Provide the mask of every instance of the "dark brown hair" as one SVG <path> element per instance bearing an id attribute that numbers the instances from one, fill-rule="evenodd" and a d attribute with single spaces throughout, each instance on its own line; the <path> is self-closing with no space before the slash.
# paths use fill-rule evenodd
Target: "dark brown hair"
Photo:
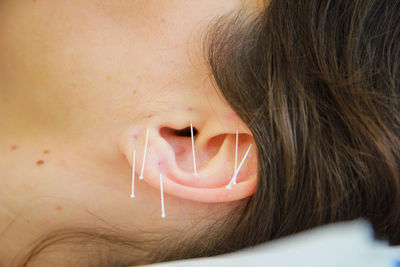
<path id="1" fill-rule="evenodd" d="M 252 131 L 258 149 L 259 171 L 258 191 L 248 201 L 243 214 L 228 243 L 237 245 L 236 249 L 273 239 L 327 223 L 349 220 L 362 217 L 368 219 L 372 223 L 377 237 L 387 239 L 393 244 L 400 244 L 400 172 L 400 115 L 399 111 L 400 75 L 400 1 L 348 0 L 272 0 L 265 10 L 254 18 L 242 19 L 239 14 L 229 25 L 224 18 L 215 28 L 209 39 L 209 60 L 216 84 L 224 96 Z"/>
<path id="2" fill-rule="evenodd" d="M 256 193 L 245 201 L 229 216 L 200 231 L 192 230 L 178 240 L 165 239 L 153 240 L 153 254 L 143 252 L 141 258 L 116 260 L 108 265 L 119 266 L 214 255 L 233 251 L 285 236 L 320 225 L 359 218 L 366 218 L 371 222 L 377 238 L 386 239 L 393 244 L 400 244 L 400 179 L 399 175 L 400 155 L 400 116 L 399 112 L 400 76 L 400 0 L 272 0 L 267 3 L 265 8 L 257 12 L 242 11 L 226 15 L 215 21 L 205 40 L 207 57 L 216 86 L 251 131 L 258 150 L 258 185 Z M 136 247 L 119 236 L 95 235 L 87 239 L 106 240 L 121 247 Z M 51 240 L 51 236 L 40 243 L 43 249 Z M 107 266 L 107 260 L 98 266 Z"/>

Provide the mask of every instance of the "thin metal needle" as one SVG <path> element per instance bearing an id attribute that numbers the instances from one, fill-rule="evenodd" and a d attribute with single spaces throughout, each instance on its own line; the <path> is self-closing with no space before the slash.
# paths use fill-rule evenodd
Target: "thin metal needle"
<path id="1" fill-rule="evenodd" d="M 194 142 L 193 126 L 192 122 L 190 126 L 191 131 L 191 135 L 192 149 L 193 158 L 194 170 L 193 176 L 197 177 L 198 175 L 196 167 L 195 151 Z"/>
<path id="2" fill-rule="evenodd" d="M 166 217 L 165 212 L 164 203 L 163 188 L 162 175 L 160 172 L 160 186 L 161 202 L 161 217 L 164 218 Z"/>
<path id="3" fill-rule="evenodd" d="M 135 197 L 134 190 L 134 186 L 135 170 L 135 157 L 136 151 L 135 146 L 134 144 L 133 155 L 132 170 L 132 187 L 131 198 L 134 198 Z"/>
<path id="4" fill-rule="evenodd" d="M 235 167 L 234 171 L 236 174 L 237 168 L 238 152 L 238 130 L 237 128 L 236 135 L 236 140 L 235 155 Z M 236 184 L 236 176 L 234 180 L 233 183 L 234 184 Z"/>
<path id="5" fill-rule="evenodd" d="M 142 165 L 141 173 L 139 179 L 142 180 L 143 180 L 143 174 L 145 163 L 146 156 L 147 150 L 148 141 L 149 133 L 149 129 L 147 128 L 146 138 L 145 142 L 145 146 L 143 158 Z"/>
<path id="6" fill-rule="evenodd" d="M 226 187 L 228 190 L 231 190 L 232 184 L 234 180 L 237 176 L 240 170 L 243 165 L 243 164 L 249 153 L 251 148 L 252 148 L 252 144 L 251 143 L 247 151 L 240 164 L 239 165 L 239 166 L 235 173 L 230 182 Z"/>

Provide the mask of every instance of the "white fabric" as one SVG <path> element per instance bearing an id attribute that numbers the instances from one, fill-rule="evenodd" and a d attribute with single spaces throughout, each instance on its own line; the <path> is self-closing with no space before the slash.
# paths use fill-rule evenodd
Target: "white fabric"
<path id="1" fill-rule="evenodd" d="M 177 267 L 186 266 L 190 267 L 207 266 L 213 267 L 218 266 L 238 266 L 242 267 L 259 266 L 268 266 L 291 267 L 301 266 L 314 267 L 355 267 L 359 266 L 366 267 L 394 267 L 400 265 L 396 265 L 396 260 L 400 260 L 400 247 L 390 247 L 384 242 L 374 241 L 371 227 L 364 221 L 353 221 L 355 222 L 341 223 L 321 227 L 249 249 L 229 254 L 214 257 L 194 259 L 156 264 L 151 265 L 151 267 Z"/>

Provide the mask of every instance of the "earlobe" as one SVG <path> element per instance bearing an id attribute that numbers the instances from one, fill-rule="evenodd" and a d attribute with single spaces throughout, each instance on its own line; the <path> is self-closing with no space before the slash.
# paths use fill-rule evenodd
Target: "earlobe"
<path id="1" fill-rule="evenodd" d="M 228 202 L 243 199 L 253 194 L 256 188 L 257 180 L 257 167 L 256 148 L 251 150 L 237 176 L 237 183 L 229 190 L 225 187 L 230 183 L 235 171 L 236 128 L 229 132 L 222 130 L 218 131 L 215 127 L 205 124 L 195 128 L 195 135 L 194 143 L 196 155 L 198 176 L 193 176 L 193 166 L 192 147 L 190 133 L 190 122 L 185 128 L 184 124 L 178 128 L 155 123 L 150 128 L 135 128 L 127 129 L 120 139 L 120 149 L 132 167 L 133 157 L 133 147 L 136 146 L 136 173 L 140 175 L 144 156 L 145 148 L 146 131 L 149 130 L 146 158 L 143 171 L 143 181 L 136 182 L 145 182 L 155 188 L 160 189 L 159 177 L 161 172 L 163 176 L 163 193 L 186 199 L 201 202 Z M 241 132 L 238 136 L 238 157 L 240 163 L 252 141 L 251 135 Z"/>

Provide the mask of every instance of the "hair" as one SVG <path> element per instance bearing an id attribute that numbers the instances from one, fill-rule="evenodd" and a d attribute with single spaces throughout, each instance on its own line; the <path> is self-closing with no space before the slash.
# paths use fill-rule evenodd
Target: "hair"
<path id="1" fill-rule="evenodd" d="M 228 14 L 214 21 L 205 38 L 205 52 L 216 87 L 252 132 L 258 153 L 258 183 L 256 193 L 245 200 L 228 216 L 198 232 L 190 231 L 178 240 L 161 238 L 152 242 L 153 252 L 134 253 L 135 259 L 99 264 L 95 266 L 139 264 L 215 255 L 234 251 L 321 225 L 336 222 L 364 218 L 370 221 L 377 238 L 387 240 L 396 245 L 400 244 L 400 116 L 399 112 L 400 76 L 400 0 L 272 0 L 265 4 L 265 8 L 255 13 L 244 11 Z M 86 234 L 88 240 L 106 240 L 121 247 L 136 247 L 133 243 L 125 242 L 123 237 L 95 234 Z M 56 234 L 42 240 L 24 261 L 24 265 L 53 240 Z"/>

